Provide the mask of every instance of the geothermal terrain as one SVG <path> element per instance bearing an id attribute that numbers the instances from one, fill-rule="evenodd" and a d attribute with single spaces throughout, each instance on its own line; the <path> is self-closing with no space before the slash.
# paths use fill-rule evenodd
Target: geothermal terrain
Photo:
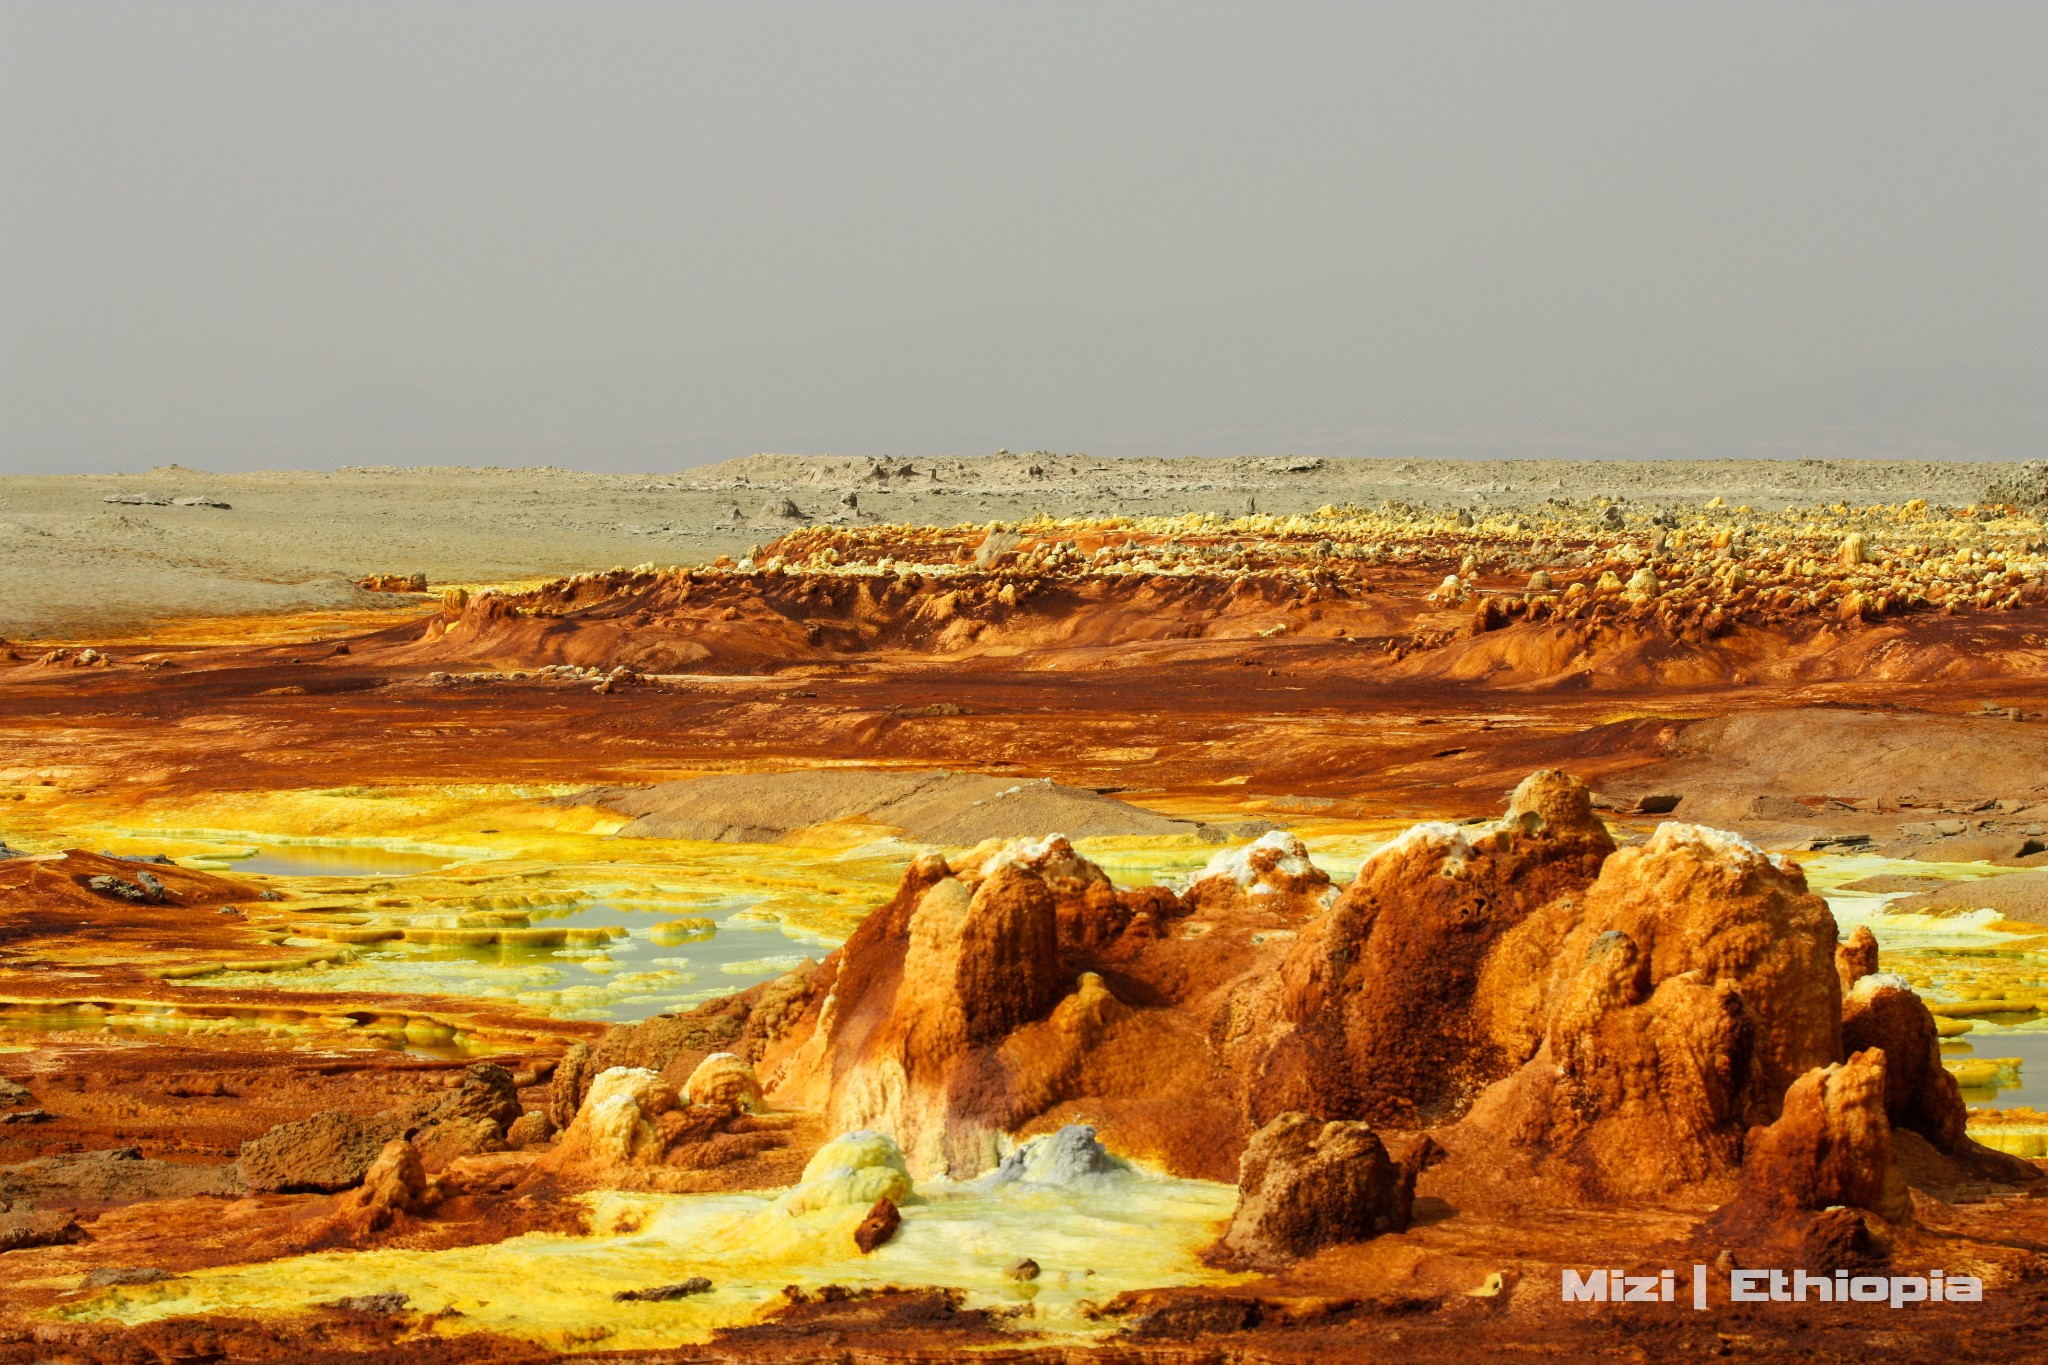
<path id="1" fill-rule="evenodd" d="M 2013 1360 L 2039 1353 L 2048 1256 L 2048 469 L 1834 461 L 1568 465 L 1291 460 L 1117 461 L 1044 454 L 939 461 L 759 457 L 670 477 L 438 470 L 0 479 L 0 1361 L 1019 1360 L 1216 1361 L 1732 1358 Z M 1745 1269 L 1825 1280 L 1829 1302 L 1733 1297 Z M 1651 1285 L 1639 1302 L 1566 1297 L 1607 1270 Z"/>

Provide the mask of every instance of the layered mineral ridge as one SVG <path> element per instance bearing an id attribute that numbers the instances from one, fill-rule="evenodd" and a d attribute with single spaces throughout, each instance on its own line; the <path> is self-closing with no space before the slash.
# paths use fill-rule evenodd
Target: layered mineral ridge
<path id="1" fill-rule="evenodd" d="M 532 1361 L 566 1353 L 643 1360 L 1390 1361 L 1698 1355 L 1857 1361 L 2032 1358 L 2048 1303 L 2048 1126 L 2032 1081 L 2048 1060 L 2048 553 L 2033 470 L 1978 503 L 1746 507 L 1733 489 L 1679 508 L 1561 497 L 1490 509 L 1327 505 L 1314 512 L 1030 518 L 942 527 L 769 505 L 776 531 L 743 555 L 495 587 L 354 565 L 374 610 L 191 623 L 148 637 L 0 641 L 0 1361 Z M 1728 1294 L 1743 1270 L 1802 1272 L 1846 1287 L 1825 1303 Z M 1853 1299 L 1847 1285 L 1943 1282 L 1982 1293 Z"/>

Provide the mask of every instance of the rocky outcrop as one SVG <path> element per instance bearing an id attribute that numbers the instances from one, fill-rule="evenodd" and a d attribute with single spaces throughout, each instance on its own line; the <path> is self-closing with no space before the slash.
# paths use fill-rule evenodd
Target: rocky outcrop
<path id="1" fill-rule="evenodd" d="M 548 1112 L 537 1109 L 527 1111 L 505 1129 L 505 1140 L 507 1145 L 516 1150 L 525 1150 L 544 1146 L 553 1141 L 557 1130 Z"/>
<path id="2" fill-rule="evenodd" d="M 1710 1229 L 1739 1247 L 1800 1247 L 1810 1263 L 1842 1259 L 1843 1253 L 1870 1252 L 1872 1241 L 1839 1212 L 1845 1209 L 1866 1211 L 1891 1224 L 1911 1221 L 1910 1195 L 1893 1159 L 1892 1130 L 1885 1111 L 1886 1067 L 1884 1053 L 1871 1049 L 1801 1075 L 1787 1091 L 1779 1119 L 1750 1133 L 1737 1197 L 1710 1220 Z"/>
<path id="3" fill-rule="evenodd" d="M 1735 835 L 1691 825 L 1662 823 L 1644 845 L 1614 853 L 1584 895 L 1584 910 L 1555 958 L 1563 972 L 1582 962 L 1600 935 L 1619 931 L 1640 947 L 1650 989 L 1668 978 L 1695 972 L 1702 983 L 1724 983 L 1741 995 L 1745 1012 L 1754 1021 L 1751 1056 L 1741 1082 L 1742 1116 L 1746 1123 L 1767 1122 L 1776 1116 L 1779 1099 L 1795 1077 L 1840 1058 L 1840 987 L 1835 967 L 1836 923 L 1824 900 L 1808 891 L 1802 871 Z"/>
<path id="4" fill-rule="evenodd" d="M 1399 1162 L 1390 1157 L 1380 1138 L 1363 1122 L 1325 1121 L 1298 1112 L 1279 1116 L 1254 1134 L 1242 1157 L 1239 1203 L 1215 1253 L 1220 1261 L 1243 1266 L 1270 1265 L 1309 1254 L 1327 1245 L 1361 1240 L 1409 1226 L 1416 1176 L 1434 1151 L 1426 1138 Z"/>
<path id="5" fill-rule="evenodd" d="M 361 1185 L 345 1195 L 337 1214 L 338 1221 L 355 1237 L 367 1237 L 383 1230 L 404 1215 L 424 1212 L 435 1199 L 435 1191 L 417 1150 L 409 1141 L 395 1140 L 385 1145 L 365 1174 Z"/>
<path id="6" fill-rule="evenodd" d="M 1065 836 L 1055 835 L 1036 840 L 987 841 L 953 862 L 953 874 L 968 884 L 979 883 L 1006 866 L 1031 875 L 1043 884 L 1053 906 L 1053 956 L 1056 960 L 1059 946 L 1100 947 L 1127 930 L 1133 915 L 1133 904 L 1121 895 L 1098 866 L 1079 855 Z"/>
<path id="7" fill-rule="evenodd" d="M 709 1055 L 693 1070 L 684 1086 L 683 1097 L 687 1104 L 750 1112 L 760 1108 L 762 1101 L 760 1085 L 751 1066 L 734 1054 L 720 1052 Z"/>
<path id="8" fill-rule="evenodd" d="M 1045 1018 L 1073 984 L 1060 955 L 1059 904 L 1114 894 L 1099 869 L 1079 858 L 1062 838 L 977 849 L 955 869 L 939 858 L 920 859 L 907 873 L 896 897 L 861 926 L 830 967 L 832 984 L 808 1042 L 781 1069 L 780 1083 L 798 1104 L 807 1097 L 823 1109 L 828 1126 L 840 1130 L 875 1129 L 893 1135 L 920 1171 L 972 1175 L 994 1162 L 996 1138 L 1017 1115 L 988 1102 L 1003 1097 L 977 1085 L 1000 1085 L 993 1050 L 1018 1028 Z"/>
<path id="9" fill-rule="evenodd" d="M 1836 952 L 1836 968 L 1841 991 L 1846 999 L 1858 981 L 1878 971 L 1878 945 L 1875 937 L 1867 925 L 1859 925 L 1838 946 Z"/>
<path id="10" fill-rule="evenodd" d="M 897 892 L 810 976 L 812 1005 L 784 1040 L 765 1048 L 759 1065 L 771 1099 L 780 1108 L 820 1111 L 835 1130 L 872 1128 L 895 1137 L 920 1175 L 976 1176 L 1001 1160 L 1010 1134 L 1069 1101 L 1099 1104 L 1121 1122 L 1116 1131 L 1174 1169 L 1219 1176 L 1234 1168 L 1239 1142 L 1227 1102 L 1211 1088 L 1212 1059 L 1200 1025 L 1163 1007 L 1178 988 L 1171 977 L 1215 972 L 1216 941 L 1182 935 L 1191 909 L 1177 894 L 1158 886 L 1120 892 L 1063 837 L 982 845 L 952 861 L 930 854 L 909 867 Z M 1118 996 L 1119 981 L 1133 990 L 1148 1009 Z M 1215 1107 L 1190 1128 L 1191 1112 Z"/>
<path id="11" fill-rule="evenodd" d="M 1843 1009 L 1843 1046 L 1851 1054 L 1873 1051 L 1884 1058 L 1884 1108 L 1890 1125 L 1920 1133 L 1940 1151 L 1951 1151 L 1965 1141 L 1966 1110 L 1954 1078 L 1941 1066 L 1938 1038 L 1931 1012 L 1903 978 L 1887 975 L 1865 975 L 1847 992 Z"/>
<path id="12" fill-rule="evenodd" d="M 467 1069 L 456 1086 L 444 1095 L 404 1114 L 405 1132 L 429 1167 L 438 1168 L 457 1158 L 505 1148 L 507 1131 L 523 1114 L 513 1075 L 494 1063 L 475 1063 Z"/>
<path id="13" fill-rule="evenodd" d="M 67 1210 L 20 1208 L 0 1205 L 0 1253 L 32 1248 L 67 1245 L 88 1240 L 88 1235 Z"/>
<path id="14" fill-rule="evenodd" d="M 595 1043 L 572 1043 L 552 1071 L 546 1113 L 558 1129 L 568 1127 L 597 1075 L 616 1066 L 657 1071 L 678 1093 L 687 1096 L 695 1073 L 714 1056 L 730 1056 L 740 1067 L 754 1069 L 765 1051 L 817 1014 L 817 1007 L 832 977 L 808 960 L 796 969 L 737 994 L 708 1001 L 681 1013 L 657 1015 L 632 1025 L 611 1026 Z M 711 1071 L 698 1084 L 708 1084 Z"/>
<path id="15" fill-rule="evenodd" d="M 1544 1042 L 1530 1062 L 1484 1095 L 1445 1143 L 1481 1166 L 1522 1165 L 1559 1200 L 1577 1203 L 1629 1202 L 1726 1179 L 1741 1161 L 1743 1100 L 1754 1046 L 1752 1022 L 1736 989 L 1692 971 L 1651 985 L 1646 956 L 1628 935 L 1609 930 L 1590 945 L 1585 961 L 1553 1009 Z"/>
<path id="16" fill-rule="evenodd" d="M 364 1117 L 336 1109 L 277 1126 L 241 1147 L 240 1164 L 244 1182 L 253 1190 L 286 1193 L 333 1193 L 358 1185 L 388 1143 L 400 1137 L 403 1125 L 396 1117 L 384 1115 Z"/>
<path id="17" fill-rule="evenodd" d="M 1884 1109 L 1893 1130 L 1915 1134 L 1974 1176 L 2008 1182 L 2033 1182 L 2042 1176 L 2032 1164 L 1977 1144 L 1966 1133 L 1967 1110 L 1955 1078 L 1943 1067 L 1933 1013 L 1904 978 L 1884 973 L 1861 976 L 1844 998 L 1842 1040 L 1846 1053 L 1877 1052 L 1885 1061 Z"/>
<path id="18" fill-rule="evenodd" d="M 743 1085 L 707 1085 L 714 1102 L 695 1103 L 651 1068 L 614 1067 L 595 1076 L 575 1116 L 541 1161 L 542 1167 L 579 1180 L 614 1181 L 661 1166 L 695 1170 L 727 1165 L 782 1145 L 782 1138 L 753 1124 L 748 1107 L 737 1098 L 745 1093 Z M 741 1082 L 745 1077 L 719 1065 L 713 1076 L 728 1082 Z"/>
<path id="19" fill-rule="evenodd" d="M 1463 1177 L 1499 1192 L 1535 1184 L 1549 1197 L 1576 1203 L 1652 1200 L 1674 1195 L 1723 1200 L 1732 1192 L 1748 1128 L 1775 1120 L 1790 1079 L 1839 1059 L 1841 1032 L 1835 923 L 1823 900 L 1807 892 L 1801 872 L 1731 834 L 1667 822 L 1642 845 L 1610 854 L 1583 891 L 1548 904 L 1507 933 L 1483 971 L 1478 1007 L 1491 1015 L 1494 1036 L 1512 1053 L 1519 1030 L 1540 1029 L 1534 1052 L 1516 1072 L 1492 1086 L 1445 1140 Z"/>
<path id="20" fill-rule="evenodd" d="M 991 867 L 970 894 L 964 882 L 949 879 L 925 894 L 912 921 L 904 974 L 909 982 L 934 982 L 939 989 L 913 1040 L 933 1054 L 993 1042 L 1023 1023 L 1044 1016 L 1066 988 L 1060 963 L 1054 893 L 1045 878 L 1025 864 L 1004 862 Z"/>
<path id="21" fill-rule="evenodd" d="M 494 1063 L 480 1062 L 468 1067 L 456 1087 L 426 1110 L 419 1121 L 422 1127 L 451 1122 L 486 1122 L 502 1130 L 518 1119 L 523 1112 L 514 1078 L 505 1068 Z"/>
<path id="22" fill-rule="evenodd" d="M 1502 819 L 1483 827 L 1419 824 L 1368 859 L 1331 911 L 1304 931 L 1278 974 L 1277 1035 L 1259 1059 L 1249 1118 L 1258 1124 L 1290 1108 L 1407 1127 L 1443 1121 L 1462 1112 L 1480 1088 L 1525 1061 L 1535 1041 L 1519 1036 L 1498 1037 L 1479 999 L 1490 958 L 1503 937 L 1541 907 L 1584 890 L 1614 846 L 1582 783 L 1559 772 L 1535 773 L 1517 788 Z"/>
<path id="23" fill-rule="evenodd" d="M 595 1074 L 592 1065 L 592 1049 L 587 1042 L 571 1043 L 557 1064 L 550 1078 L 548 1117 L 556 1130 L 568 1127 L 575 1118 L 589 1084 Z"/>
<path id="24" fill-rule="evenodd" d="M 653 1070 L 613 1068 L 597 1076 L 551 1156 L 558 1166 L 600 1170 L 620 1166 L 658 1164 L 666 1155 L 667 1146 L 659 1119 L 676 1108 L 677 1095 Z"/>
<path id="25" fill-rule="evenodd" d="M 1015 1134 L 1087 1119 L 1124 1151 L 1183 1173 L 1225 1178 L 1254 1135 L 1287 1113 L 1440 1135 L 1448 1158 L 1429 1178 L 1458 1202 L 1725 1203 L 1736 1195 L 1749 1134 L 1775 1124 L 1793 1080 L 1844 1060 L 1846 977 L 1850 1047 L 1895 1053 L 1886 1120 L 1942 1151 L 1970 1153 L 1924 1008 L 1873 983 L 1874 941 L 1861 934 L 1840 947 L 1834 918 L 1796 865 L 1712 828 L 1666 822 L 1638 846 L 1617 850 L 1582 783 L 1560 772 L 1537 772 L 1515 790 L 1501 819 L 1476 825 L 1419 825 L 1375 854 L 1328 908 L 1301 846 L 1269 835 L 1210 864 L 1170 913 L 1117 919 L 1133 902 L 1059 838 L 982 847 L 952 863 L 929 855 L 909 868 L 896 895 L 805 980 L 802 1011 L 784 1039 L 756 1054 L 776 1106 L 820 1112 L 834 1131 L 870 1129 L 896 1141 L 916 1174 L 970 1178 L 1016 1160 Z"/>
<path id="26" fill-rule="evenodd" d="M 1303 918 L 1326 909 L 1337 897 L 1329 875 L 1314 865 L 1303 842 L 1289 830 L 1273 830 L 1242 846 L 1217 852 L 1189 884 L 1184 898 L 1195 911 L 1213 911 L 1250 905 Z"/>
<path id="27" fill-rule="evenodd" d="M 0 1167 L 0 1207 L 25 1205 L 78 1207 L 122 1205 L 148 1201 L 238 1196 L 249 1192 L 238 1163 L 203 1165 L 145 1158 L 139 1148 L 125 1147 L 54 1155 Z"/>

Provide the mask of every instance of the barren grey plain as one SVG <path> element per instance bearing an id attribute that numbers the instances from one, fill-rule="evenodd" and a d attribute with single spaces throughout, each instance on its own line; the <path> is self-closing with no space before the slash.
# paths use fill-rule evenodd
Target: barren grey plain
<path id="1" fill-rule="evenodd" d="M 1969 504 L 2040 484 L 2038 467 L 2004 463 L 1864 460 L 1496 461 L 1315 457 L 1149 458 L 1007 453 L 959 458 L 757 455 L 671 474 L 599 474 L 559 468 L 351 467 L 330 471 L 217 474 L 170 464 L 135 474 L 0 477 L 0 638 L 24 642 L 102 640 L 180 618 L 407 606 L 354 585 L 363 574 L 425 574 L 431 585 L 517 582 L 615 566 L 692 564 L 745 549 L 793 526 L 836 520 L 950 525 L 1053 515 L 1298 514 L 1328 503 L 1498 510 L 1607 497 L 1643 510 L 1697 506 L 1716 496 L 1765 509 L 1843 502 Z"/>

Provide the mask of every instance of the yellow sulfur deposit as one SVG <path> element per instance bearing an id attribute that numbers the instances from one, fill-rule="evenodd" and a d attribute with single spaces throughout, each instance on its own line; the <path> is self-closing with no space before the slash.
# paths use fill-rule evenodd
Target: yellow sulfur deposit
<path id="1" fill-rule="evenodd" d="M 2032 1160 L 2048 1159 L 2048 1113 L 2034 1108 L 2016 1107 L 1998 1110 L 1972 1109 L 1969 1115 L 1968 1132 L 1973 1139 L 1987 1146 Z"/>
<path id="2" fill-rule="evenodd" d="M 2022 1068 L 2022 1059 L 2014 1057 L 1998 1058 L 1974 1058 L 1945 1060 L 1943 1065 L 1964 1089 L 2008 1088 L 2019 1084 L 2019 1074 Z"/>
<path id="3" fill-rule="evenodd" d="M 1179 1284 L 1228 1283 L 1240 1278 L 1205 1267 L 1196 1253 L 1215 1239 L 1236 1202 L 1235 1187 L 1132 1172 L 1070 1188 L 980 1187 L 931 1182 L 908 1192 L 870 1135 L 855 1135 L 820 1150 L 833 1164 L 816 1177 L 845 1199 L 789 1192 L 675 1196 L 604 1193 L 587 1197 L 594 1236 L 532 1235 L 489 1246 L 430 1252 L 401 1249 L 325 1253 L 242 1267 L 200 1271 L 160 1283 L 120 1287 L 57 1310 L 68 1319 L 137 1323 L 196 1313 L 289 1313 L 347 1296 L 400 1291 L 422 1312 L 445 1313 L 437 1332 L 495 1331 L 562 1351 L 639 1350 L 705 1341 L 715 1329 L 757 1322 L 785 1303 L 784 1287 L 930 1285 L 965 1290 L 968 1306 L 1020 1308 L 1047 1335 L 1077 1337 L 1104 1332 L 1084 1311 L 1125 1290 Z M 851 1234 L 869 1207 L 869 1186 L 903 1191 L 902 1231 L 870 1255 L 857 1251 Z M 668 1302 L 614 1303 L 616 1293 L 695 1277 L 709 1278 L 711 1291 Z M 1028 1255 L 1042 1271 L 1027 1287 L 1005 1276 L 1005 1268 Z M 845 1171 L 884 1172 L 859 1189 L 840 1179 Z"/>

